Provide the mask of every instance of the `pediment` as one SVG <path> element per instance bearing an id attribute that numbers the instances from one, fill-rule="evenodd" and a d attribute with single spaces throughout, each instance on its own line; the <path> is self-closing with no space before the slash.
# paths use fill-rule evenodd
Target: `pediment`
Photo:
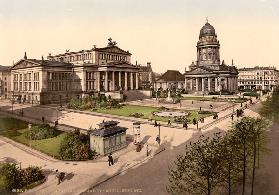
<path id="1" fill-rule="evenodd" d="M 15 64 L 12 68 L 13 69 L 27 68 L 37 66 L 41 65 L 40 64 L 27 60 L 21 60 Z"/>
<path id="2" fill-rule="evenodd" d="M 129 55 L 130 53 L 121 49 L 116 46 L 112 46 L 114 47 L 107 47 L 99 49 L 100 51 L 109 53 L 113 53 L 122 54 Z"/>
<path id="3" fill-rule="evenodd" d="M 187 72 L 187 74 L 209 74 L 213 73 L 213 71 L 198 67 L 199 68 L 194 69 L 191 71 Z"/>

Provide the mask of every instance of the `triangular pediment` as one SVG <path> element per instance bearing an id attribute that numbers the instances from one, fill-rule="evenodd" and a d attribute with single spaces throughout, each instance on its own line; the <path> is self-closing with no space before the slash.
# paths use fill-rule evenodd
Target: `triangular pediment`
<path id="1" fill-rule="evenodd" d="M 14 69 L 27 68 L 36 66 L 40 66 L 40 65 L 39 63 L 35 63 L 35 62 L 28 60 L 22 59 L 19 61 L 14 65 L 13 65 L 12 69 Z"/>
<path id="2" fill-rule="evenodd" d="M 194 75 L 201 74 L 210 74 L 214 72 L 211 70 L 199 67 L 197 68 L 196 68 L 186 73 L 189 75 L 190 74 L 196 74 Z"/>
<path id="3" fill-rule="evenodd" d="M 131 54 L 127 51 L 125 51 L 116 46 L 110 46 L 112 47 L 98 48 L 98 51 L 106 52 L 111 53 L 115 53 L 120 54 L 129 55 Z"/>

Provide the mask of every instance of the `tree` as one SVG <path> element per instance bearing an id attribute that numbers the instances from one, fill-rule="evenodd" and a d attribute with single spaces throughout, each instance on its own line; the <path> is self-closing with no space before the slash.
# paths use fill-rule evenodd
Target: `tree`
<path id="1" fill-rule="evenodd" d="M 168 192 L 175 194 L 185 194 L 185 192 L 192 194 L 203 194 L 210 195 L 221 182 L 221 178 L 220 177 L 222 168 L 222 164 L 220 162 L 221 156 L 220 141 L 221 137 L 217 132 L 212 138 L 201 136 L 199 140 L 189 146 L 186 146 L 185 154 L 178 156 L 176 161 L 174 163 L 174 167 L 169 169 L 169 180 L 170 184 L 167 188 Z"/>
<path id="2" fill-rule="evenodd" d="M 246 194 L 245 193 L 246 182 L 247 172 L 247 166 L 249 158 L 247 157 L 250 155 L 251 151 L 251 147 L 249 147 L 250 142 L 252 133 L 251 133 L 253 126 L 254 119 L 250 117 L 243 117 L 241 120 L 234 124 L 232 128 L 229 131 L 229 133 L 233 140 L 238 140 L 239 151 L 240 159 L 241 157 L 242 171 L 242 195 Z"/>
<path id="3" fill-rule="evenodd" d="M 273 92 L 272 96 L 270 97 L 268 96 L 266 100 L 267 101 L 262 102 L 262 106 L 260 110 L 260 115 L 272 121 L 279 122 L 279 88 L 276 88 Z"/>

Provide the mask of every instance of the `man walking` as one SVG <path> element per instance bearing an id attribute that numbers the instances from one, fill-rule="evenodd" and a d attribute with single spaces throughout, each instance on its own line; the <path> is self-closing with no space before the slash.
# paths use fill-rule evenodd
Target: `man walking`
<path id="1" fill-rule="evenodd" d="M 113 158 L 111 152 L 108 157 L 109 166 L 110 166 L 114 164 L 113 162 Z"/>
<path id="2" fill-rule="evenodd" d="M 171 125 L 171 121 L 172 120 L 168 119 L 168 125 Z"/>
<path id="3" fill-rule="evenodd" d="M 146 146 L 146 154 L 148 158 L 149 154 L 148 143 Z"/>
<path id="4" fill-rule="evenodd" d="M 62 172 L 58 172 L 58 170 L 56 170 L 56 175 L 55 176 L 58 180 L 58 184 L 56 185 L 58 185 L 62 182 L 63 178 L 64 177 Z"/>

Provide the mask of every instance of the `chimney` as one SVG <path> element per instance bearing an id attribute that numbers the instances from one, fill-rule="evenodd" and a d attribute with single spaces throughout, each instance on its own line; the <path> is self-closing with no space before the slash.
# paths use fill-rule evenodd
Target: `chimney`
<path id="1" fill-rule="evenodd" d="M 147 67 L 151 67 L 151 62 L 147 62 Z"/>
<path id="2" fill-rule="evenodd" d="M 232 67 L 234 64 L 234 60 L 232 58 Z"/>
<path id="3" fill-rule="evenodd" d="M 137 66 L 137 60 L 135 65 Z"/>
<path id="4" fill-rule="evenodd" d="M 25 51 L 24 58 L 25 59 L 27 59 L 27 55 Z"/>

